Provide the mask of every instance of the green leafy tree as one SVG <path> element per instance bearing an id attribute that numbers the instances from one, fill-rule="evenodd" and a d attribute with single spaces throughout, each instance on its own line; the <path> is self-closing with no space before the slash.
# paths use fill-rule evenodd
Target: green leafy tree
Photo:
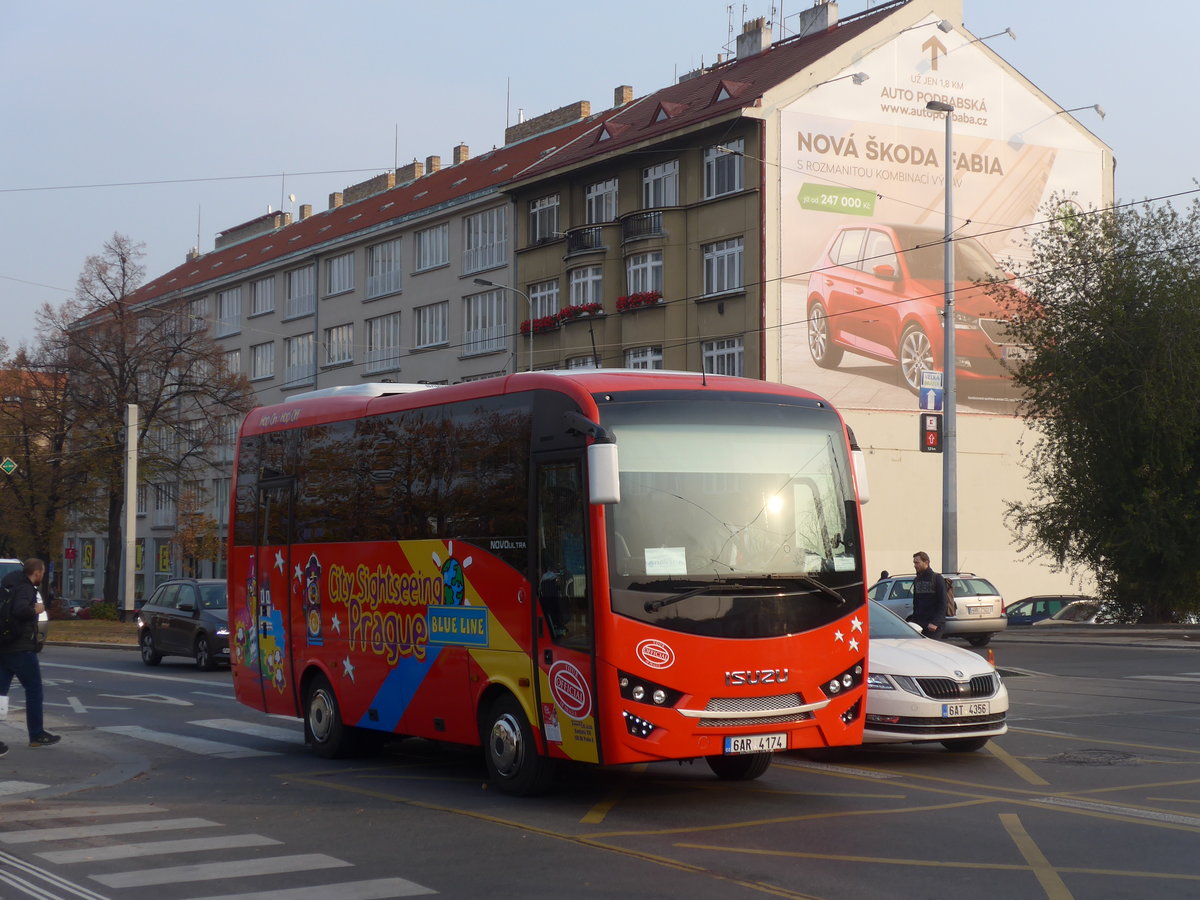
<path id="1" fill-rule="evenodd" d="M 1033 352 L 1014 377 L 1026 394 L 1021 411 L 1036 437 L 1023 453 L 1031 485 L 1030 500 L 1009 504 L 1008 516 L 1024 549 L 1050 554 L 1060 567 L 1094 574 L 1101 597 L 1125 620 L 1168 622 L 1200 607 L 1200 404 L 1195 397 L 1200 386 L 1200 203 L 1180 211 L 1167 204 L 1061 215 L 1032 240 L 1033 261 L 1018 273 L 1033 302 L 1014 308 L 1013 337 Z"/>

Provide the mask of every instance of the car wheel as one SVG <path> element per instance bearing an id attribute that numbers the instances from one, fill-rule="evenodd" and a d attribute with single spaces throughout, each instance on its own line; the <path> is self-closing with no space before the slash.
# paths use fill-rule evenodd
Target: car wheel
<path id="1" fill-rule="evenodd" d="M 162 659 L 162 655 L 156 651 L 154 644 L 152 633 L 148 630 L 143 632 L 139 641 L 141 656 L 143 663 L 148 666 L 158 666 Z"/>
<path id="2" fill-rule="evenodd" d="M 834 368 L 842 361 L 843 349 L 833 343 L 828 318 L 824 305 L 819 301 L 814 301 L 809 309 L 808 332 L 808 340 L 810 352 L 817 365 L 823 368 Z"/>
<path id="3" fill-rule="evenodd" d="M 553 761 L 538 754 L 533 732 L 520 705 L 512 695 L 505 693 L 495 699 L 489 708 L 481 735 L 484 747 L 485 760 L 491 783 L 506 793 L 521 796 L 528 796 L 544 792 L 549 786 L 553 777 Z"/>
<path id="4" fill-rule="evenodd" d="M 772 761 L 773 754 L 769 752 L 735 755 L 709 755 L 705 759 L 710 768 L 719 779 L 729 781 L 743 781 L 756 779 L 766 772 Z"/>
<path id="5" fill-rule="evenodd" d="M 906 386 L 914 392 L 919 392 L 921 385 L 921 372 L 935 370 L 931 343 L 920 326 L 910 325 L 903 332 L 900 343 L 898 357 L 900 376 Z"/>
<path id="6" fill-rule="evenodd" d="M 969 644 L 974 647 L 984 647 L 990 642 L 992 635 L 991 633 L 972 635 L 967 638 Z"/>
<path id="7" fill-rule="evenodd" d="M 354 750 L 353 730 L 344 725 L 340 715 L 340 708 L 334 691 L 328 680 L 322 675 L 316 675 L 309 684 L 305 700 L 305 738 L 317 755 L 327 759 L 340 758 L 351 755 Z"/>
<path id="8" fill-rule="evenodd" d="M 966 738 L 946 740 L 941 742 L 946 750 L 953 752 L 973 752 L 982 749 L 989 741 L 989 737 L 978 737 L 974 738 Z"/>
<path id="9" fill-rule="evenodd" d="M 196 639 L 194 649 L 194 655 L 196 667 L 204 671 L 211 671 L 217 668 L 217 663 L 212 651 L 211 645 L 208 636 L 202 633 Z"/>

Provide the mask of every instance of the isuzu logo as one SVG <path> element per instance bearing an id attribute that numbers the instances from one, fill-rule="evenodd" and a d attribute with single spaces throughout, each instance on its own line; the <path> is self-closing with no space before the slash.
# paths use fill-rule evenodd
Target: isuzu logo
<path id="1" fill-rule="evenodd" d="M 675 658 L 673 650 L 662 641 L 654 639 L 647 639 L 640 642 L 636 648 L 636 656 L 648 667 L 656 669 L 666 669 L 673 665 Z"/>
<path id="2" fill-rule="evenodd" d="M 725 685 L 732 686 L 763 684 L 785 684 L 789 678 L 789 671 L 786 667 L 781 669 L 757 670 L 737 670 L 725 672 Z"/>

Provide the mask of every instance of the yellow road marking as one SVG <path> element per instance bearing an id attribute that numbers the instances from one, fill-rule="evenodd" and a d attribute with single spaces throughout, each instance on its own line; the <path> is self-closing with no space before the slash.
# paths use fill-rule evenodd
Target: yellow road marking
<path id="1" fill-rule="evenodd" d="M 1001 823 L 1016 845 L 1017 849 L 1029 864 L 1047 896 L 1051 900 L 1070 900 L 1073 896 L 1055 869 L 1050 863 L 1024 828 L 1016 814 L 1000 814 Z"/>
<path id="2" fill-rule="evenodd" d="M 1050 783 L 1034 772 L 1030 768 L 1000 747 L 994 741 L 989 743 L 988 750 L 996 757 L 1011 769 L 1021 778 L 1032 785 L 1049 785 Z"/>
<path id="3" fill-rule="evenodd" d="M 581 819 L 581 824 L 599 824 L 603 822 L 608 813 L 626 794 L 631 784 L 631 779 L 627 777 L 620 782 L 617 788 L 609 793 L 605 799 L 593 806 Z M 643 774 L 647 768 L 647 764 L 643 763 L 632 766 L 629 770 L 630 774 Z"/>

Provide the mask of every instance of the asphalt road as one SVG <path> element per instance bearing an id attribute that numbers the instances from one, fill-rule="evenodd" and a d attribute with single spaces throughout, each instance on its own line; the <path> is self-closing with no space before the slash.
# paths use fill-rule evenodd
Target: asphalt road
<path id="1" fill-rule="evenodd" d="M 968 896 L 973 899 L 1200 897 L 1200 644 L 1147 632 L 1034 635 L 1012 632 L 991 645 L 1013 699 L 1009 734 L 972 755 L 913 745 L 783 754 L 759 781 L 719 783 L 702 763 L 566 770 L 553 793 L 520 800 L 488 790 L 478 753 L 416 740 L 397 741 L 375 758 L 326 762 L 303 749 L 299 722 L 265 716 L 234 703 L 228 672 L 198 673 L 183 660 L 147 670 L 134 652 L 51 646 L 43 655 L 50 727 L 65 737 L 53 748 L 25 747 L 20 691 L 13 690 L 14 711 L 0 733 L 13 749 L 0 763 L 0 897 L 144 900 L 362 900 L 409 896 L 639 898 L 872 898 Z"/>

